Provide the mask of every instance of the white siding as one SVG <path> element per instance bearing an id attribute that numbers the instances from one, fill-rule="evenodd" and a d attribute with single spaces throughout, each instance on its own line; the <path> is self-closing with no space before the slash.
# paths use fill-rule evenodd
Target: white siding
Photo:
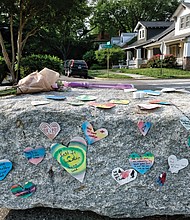
<path id="1" fill-rule="evenodd" d="M 184 16 L 188 14 L 190 14 L 190 9 L 188 8 L 186 8 L 182 10 L 179 14 L 177 18 L 177 20 L 175 24 L 175 35 L 179 35 L 183 34 L 190 33 L 190 28 L 188 28 L 180 29 L 180 17 Z"/>

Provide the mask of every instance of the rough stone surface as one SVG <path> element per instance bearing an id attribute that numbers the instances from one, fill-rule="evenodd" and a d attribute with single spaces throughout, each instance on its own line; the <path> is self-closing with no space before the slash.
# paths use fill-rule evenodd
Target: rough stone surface
<path id="1" fill-rule="evenodd" d="M 157 110 L 143 111 L 138 109 L 137 104 L 147 103 L 156 97 L 150 96 L 139 100 L 133 99 L 131 93 L 126 93 L 121 90 L 77 89 L 72 89 L 72 91 L 60 93 L 56 92 L 4 97 L 0 97 L 0 159 L 9 159 L 13 164 L 13 168 L 4 180 L 0 182 L 0 207 L 14 209 L 24 209 L 42 206 L 49 207 L 85 211 L 89 210 L 105 216 L 120 218 L 132 217 L 136 218 L 155 215 L 170 215 L 181 214 L 186 215 L 190 214 L 190 199 L 189 195 L 190 189 L 190 165 L 175 175 L 168 171 L 168 156 L 173 154 L 180 158 L 190 158 L 190 150 L 186 143 L 189 133 L 180 123 L 180 117 L 184 114 L 190 117 L 189 106 L 190 94 L 167 93 L 155 98 L 170 101 L 177 106 L 163 106 Z M 95 130 L 99 128 L 106 128 L 109 133 L 108 137 L 87 147 L 87 171 L 83 184 L 76 180 L 62 168 L 50 153 L 50 147 L 52 143 L 62 143 L 66 145 L 73 137 L 80 136 L 85 138 L 80 126 L 85 120 L 89 121 L 93 126 Z M 120 167 L 125 170 L 131 168 L 128 159 L 132 151 L 141 154 L 149 151 L 155 155 L 155 162 L 152 168 L 144 175 L 138 174 L 136 180 L 120 187 L 111 175 L 113 168 Z M 82 106 L 69 106 L 66 101 L 74 101 L 75 97 L 82 94 L 96 95 L 98 103 L 118 98 L 131 100 L 129 105 L 118 105 L 111 110 L 95 109 L 86 103 Z M 30 164 L 23 155 L 23 150 L 27 147 L 34 147 L 41 144 L 46 150 L 45 159 L 38 165 Z M 31 181 L 37 186 L 37 190 L 30 198 L 18 198 L 11 193 L 10 188 L 13 184 L 23 185 L 26 181 Z M 51 142 L 39 129 L 40 122 L 58 122 L 61 127 L 61 133 Z M 31 105 L 31 101 L 45 100 L 45 95 L 51 94 L 62 95 L 66 96 L 68 100 L 60 101 L 49 100 L 50 104 L 36 107 Z M 138 120 L 151 121 L 152 127 L 146 137 L 142 136 L 137 127 Z M 157 186 L 156 179 L 163 172 L 167 173 L 166 183 L 163 187 Z"/>

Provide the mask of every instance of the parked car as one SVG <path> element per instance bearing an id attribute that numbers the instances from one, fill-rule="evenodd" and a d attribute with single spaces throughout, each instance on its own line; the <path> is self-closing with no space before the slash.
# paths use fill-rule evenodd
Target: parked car
<path id="1" fill-rule="evenodd" d="M 72 76 L 77 76 L 81 77 L 88 78 L 88 67 L 86 62 L 84 61 L 86 60 L 76 60 L 72 59 L 70 60 L 66 60 L 64 64 L 65 75 L 69 77 Z"/>

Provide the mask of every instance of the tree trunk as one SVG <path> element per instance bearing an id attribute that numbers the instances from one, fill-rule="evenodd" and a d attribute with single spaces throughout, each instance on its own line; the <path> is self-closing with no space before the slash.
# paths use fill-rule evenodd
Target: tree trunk
<path id="1" fill-rule="evenodd" d="M 14 68 L 12 68 L 12 64 L 9 58 L 9 56 L 6 50 L 3 39 L 1 32 L 0 33 L 0 44 L 2 49 L 2 53 L 8 68 L 11 74 L 13 84 L 16 82 L 14 70 Z"/>
<path id="2" fill-rule="evenodd" d="M 15 47 L 14 42 L 13 27 L 13 16 L 11 13 L 10 20 L 10 26 L 11 40 L 12 54 L 12 69 L 14 70 L 15 69 L 14 64 L 15 66 L 15 49 L 14 45 Z"/>

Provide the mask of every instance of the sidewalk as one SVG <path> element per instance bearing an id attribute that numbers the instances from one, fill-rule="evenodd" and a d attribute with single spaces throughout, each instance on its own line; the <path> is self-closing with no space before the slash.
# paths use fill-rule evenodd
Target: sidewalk
<path id="1" fill-rule="evenodd" d="M 124 75 L 128 76 L 134 79 L 142 79 L 140 80 L 145 79 L 145 80 L 148 79 L 156 79 L 156 78 L 148 76 L 137 74 L 123 73 L 118 73 L 116 74 Z"/>

